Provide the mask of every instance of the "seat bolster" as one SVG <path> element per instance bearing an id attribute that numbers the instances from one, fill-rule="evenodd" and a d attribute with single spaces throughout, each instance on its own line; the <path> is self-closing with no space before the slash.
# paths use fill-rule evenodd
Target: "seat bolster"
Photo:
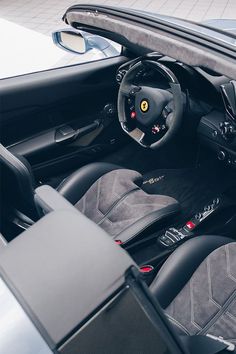
<path id="1" fill-rule="evenodd" d="M 117 239 L 118 239 L 124 243 L 131 241 L 134 238 L 139 234 L 140 234 L 146 230 L 147 228 L 156 223 L 164 220 L 176 214 L 180 209 L 179 203 L 173 199 L 173 204 L 171 204 L 156 211 L 150 213 L 135 222 L 115 237 Z"/>
<path id="2" fill-rule="evenodd" d="M 83 196 L 95 181 L 99 179 L 103 175 L 113 170 L 123 168 L 117 165 L 103 162 L 98 162 L 96 163 L 92 163 L 84 166 L 79 169 L 67 178 L 61 182 L 57 189 L 57 191 L 73 204 L 76 204 Z"/>
<path id="3" fill-rule="evenodd" d="M 180 246 L 171 254 L 158 273 L 150 288 L 152 292 L 158 300 L 161 306 L 165 309 L 177 295 L 189 280 L 195 271 L 208 255 L 216 249 L 224 245 L 235 241 L 227 237 L 207 235 L 208 236 L 198 236 L 187 241 Z"/>

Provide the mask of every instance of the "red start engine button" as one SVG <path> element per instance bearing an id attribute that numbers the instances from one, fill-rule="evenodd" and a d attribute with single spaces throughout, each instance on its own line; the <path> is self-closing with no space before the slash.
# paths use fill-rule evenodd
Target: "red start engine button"
<path id="1" fill-rule="evenodd" d="M 188 221 L 186 224 L 186 226 L 189 230 L 193 230 L 196 226 L 192 221 Z"/>

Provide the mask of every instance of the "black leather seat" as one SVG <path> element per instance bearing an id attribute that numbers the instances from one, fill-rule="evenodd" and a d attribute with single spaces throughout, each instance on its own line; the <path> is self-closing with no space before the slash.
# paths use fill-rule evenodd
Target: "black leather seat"
<path id="1" fill-rule="evenodd" d="M 174 215 L 179 209 L 179 205 L 177 201 L 171 197 L 160 195 L 152 195 L 148 194 L 142 190 L 142 175 L 136 171 L 124 169 L 119 166 L 107 163 L 93 163 L 83 167 L 62 182 L 58 189 L 59 193 L 67 199 L 80 211 L 110 234 L 113 238 L 123 242 L 127 242 L 141 233 L 153 224 L 161 221 L 166 218 Z"/>
<path id="2" fill-rule="evenodd" d="M 107 163 L 93 163 L 79 169 L 69 177 L 63 181 L 57 190 L 80 211 L 106 231 L 114 238 L 122 242 L 126 242 L 137 236 L 146 230 L 150 226 L 176 214 L 179 210 L 179 203 L 174 199 L 170 197 L 161 195 L 152 195 L 148 194 L 142 190 L 142 176 L 137 172 L 132 170 L 124 169 L 119 166 Z M 40 211 L 35 200 L 35 186 L 30 166 L 26 160 L 12 154 L 3 146 L 0 143 L 0 162 L 4 176 L 5 184 L 1 182 L 1 195 L 7 204 L 34 220 L 38 220 Z"/>
<path id="3" fill-rule="evenodd" d="M 229 238 L 218 236 L 200 236 L 187 241 L 176 250 L 168 259 L 160 270 L 151 286 L 151 290 L 159 301 L 167 316 L 174 327 L 180 335 L 201 335 L 210 334 L 216 336 L 221 336 L 232 343 L 236 343 L 236 242 Z"/>

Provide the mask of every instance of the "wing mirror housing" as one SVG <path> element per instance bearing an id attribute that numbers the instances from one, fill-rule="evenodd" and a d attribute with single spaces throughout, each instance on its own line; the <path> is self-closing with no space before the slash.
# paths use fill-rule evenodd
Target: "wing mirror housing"
<path id="1" fill-rule="evenodd" d="M 93 49 L 99 50 L 103 53 L 105 57 L 116 56 L 120 54 L 120 51 L 112 45 L 112 42 L 100 36 L 91 34 L 83 31 L 78 31 L 74 29 L 64 29 L 53 32 L 52 35 L 53 41 L 55 45 L 64 50 L 71 53 L 78 54 L 83 54 Z"/>

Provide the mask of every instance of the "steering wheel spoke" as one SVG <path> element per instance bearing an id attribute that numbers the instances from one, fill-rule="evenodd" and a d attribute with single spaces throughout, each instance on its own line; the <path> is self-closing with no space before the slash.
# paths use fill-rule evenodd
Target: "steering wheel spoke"
<path id="1" fill-rule="evenodd" d="M 127 125 L 122 123 L 121 125 L 124 131 L 127 133 L 136 141 L 142 146 L 144 147 L 148 147 L 148 145 L 144 143 L 146 133 L 144 132 L 140 129 L 136 127 L 137 128 L 131 129 L 133 130 L 128 129 Z"/>
<path id="2" fill-rule="evenodd" d="M 120 88 L 121 93 L 127 97 L 133 96 L 134 97 L 136 93 L 140 91 L 141 89 L 141 87 L 136 85 L 130 84 L 132 85 L 125 85 Z"/>

